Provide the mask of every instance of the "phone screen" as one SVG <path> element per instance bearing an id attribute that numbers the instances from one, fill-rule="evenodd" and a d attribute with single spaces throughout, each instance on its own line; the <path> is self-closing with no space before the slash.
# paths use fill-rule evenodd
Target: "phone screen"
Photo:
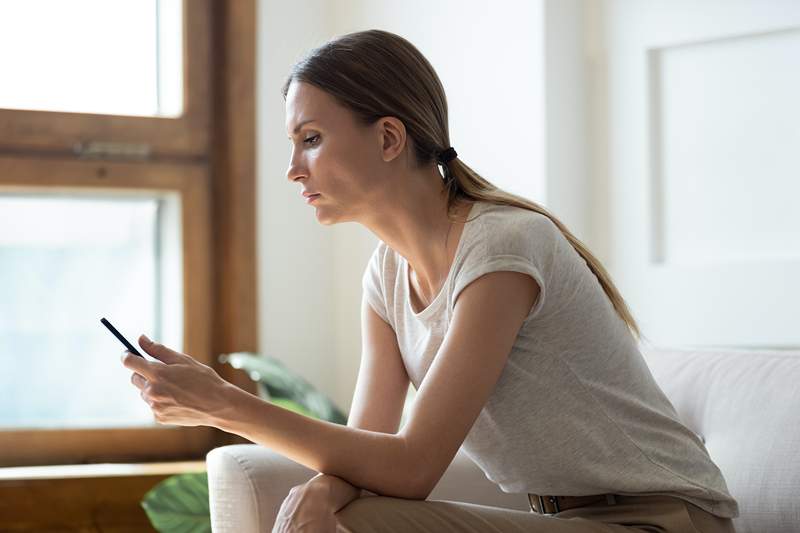
<path id="1" fill-rule="evenodd" d="M 112 324 L 105 318 L 101 318 L 101 323 L 108 328 L 111 333 L 126 347 L 128 351 L 138 356 L 143 357 L 130 342 L 116 330 Z"/>

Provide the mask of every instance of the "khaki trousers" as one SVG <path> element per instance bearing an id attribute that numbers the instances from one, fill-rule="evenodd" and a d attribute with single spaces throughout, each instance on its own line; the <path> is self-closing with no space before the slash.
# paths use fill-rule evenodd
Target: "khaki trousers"
<path id="1" fill-rule="evenodd" d="M 731 519 L 718 517 L 684 500 L 668 496 L 616 496 L 616 504 L 599 503 L 563 511 L 550 515 L 451 501 L 426 501 L 377 496 L 367 496 L 355 500 L 337 512 L 337 533 L 410 533 L 414 532 L 473 533 L 505 532 L 516 533 L 626 533 L 642 532 L 663 533 L 736 533 Z"/>

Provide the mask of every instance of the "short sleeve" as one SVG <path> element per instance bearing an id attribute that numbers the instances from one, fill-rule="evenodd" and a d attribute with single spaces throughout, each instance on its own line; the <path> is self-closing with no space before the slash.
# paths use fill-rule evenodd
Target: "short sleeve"
<path id="1" fill-rule="evenodd" d="M 386 299 L 384 295 L 383 270 L 383 254 L 385 247 L 380 242 L 373 252 L 366 266 L 362 279 L 362 288 L 363 294 L 369 304 L 382 319 L 389 324 L 391 324 L 387 312 Z"/>
<path id="2" fill-rule="evenodd" d="M 525 320 L 526 322 L 538 314 L 544 305 L 547 289 L 542 271 L 538 263 L 541 259 L 541 254 L 537 252 L 536 238 L 525 225 L 510 228 L 498 229 L 492 234 L 484 234 L 466 254 L 455 279 L 451 305 L 454 305 L 460 293 L 471 283 L 482 276 L 491 272 L 500 271 L 511 271 L 530 275 L 539 285 L 540 292 L 536 302 L 534 303 Z"/>

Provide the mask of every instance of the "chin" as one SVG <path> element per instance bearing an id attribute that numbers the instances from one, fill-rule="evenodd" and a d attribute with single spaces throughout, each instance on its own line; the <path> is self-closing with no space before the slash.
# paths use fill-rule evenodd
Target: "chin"
<path id="1" fill-rule="evenodd" d="M 341 221 L 334 216 L 332 216 L 324 210 L 316 209 L 316 215 L 317 221 L 321 224 L 326 226 L 333 225 Z"/>
<path id="2" fill-rule="evenodd" d="M 320 224 L 328 226 L 351 221 L 351 219 L 347 219 L 338 213 L 334 212 L 332 213 L 323 208 L 324 209 L 316 209 L 316 215 L 317 219 Z"/>

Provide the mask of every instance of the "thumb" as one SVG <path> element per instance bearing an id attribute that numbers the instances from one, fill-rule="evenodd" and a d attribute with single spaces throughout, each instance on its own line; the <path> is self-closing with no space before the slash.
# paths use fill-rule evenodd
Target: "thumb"
<path id="1" fill-rule="evenodd" d="M 151 341 L 148 337 L 143 334 L 139 338 L 138 342 L 142 349 L 149 355 L 167 364 L 181 362 L 183 355 L 166 347 L 159 343 Z"/>

